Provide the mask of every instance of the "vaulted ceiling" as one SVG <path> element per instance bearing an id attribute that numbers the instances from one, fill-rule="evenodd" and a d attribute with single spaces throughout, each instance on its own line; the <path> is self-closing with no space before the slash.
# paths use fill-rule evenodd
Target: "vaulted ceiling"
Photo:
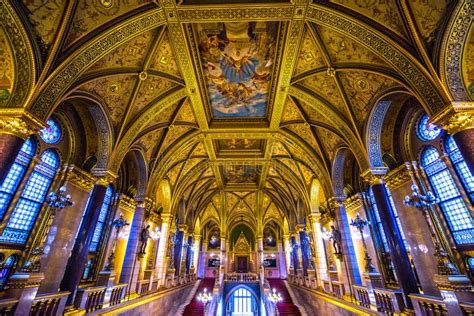
<path id="1" fill-rule="evenodd" d="M 110 168 L 117 169 L 127 150 L 137 148 L 142 151 L 148 167 L 149 191 L 153 192 L 162 179 L 168 179 L 174 195 L 185 201 L 188 216 L 222 217 L 221 208 L 228 209 L 228 223 L 237 215 L 252 219 L 252 210 L 259 208 L 262 216 L 296 218 L 302 205 L 309 206 L 309 189 L 314 178 L 320 181 L 327 196 L 331 195 L 331 170 L 336 150 L 342 145 L 351 149 L 362 171 L 369 167 L 365 142 L 367 122 L 371 109 L 380 98 L 392 92 L 403 91 L 418 97 L 424 106 L 429 102 L 434 109 L 448 97 L 433 94 L 429 86 L 440 87 L 440 81 L 435 70 L 437 66 L 437 46 L 449 13 L 455 3 L 447 0 L 423 1 L 338 0 L 332 1 L 191 1 L 101 0 L 49 1 L 23 0 L 14 7 L 36 39 L 38 96 L 47 92 L 53 79 L 89 49 L 99 51 L 72 74 L 71 83 L 58 98 L 83 98 L 102 104 L 112 125 L 112 142 Z M 466 87 L 472 80 L 472 63 L 467 62 L 465 73 Z M 102 37 L 120 44 L 103 43 Z M 33 97 L 30 106 L 34 110 L 36 102 Z"/>

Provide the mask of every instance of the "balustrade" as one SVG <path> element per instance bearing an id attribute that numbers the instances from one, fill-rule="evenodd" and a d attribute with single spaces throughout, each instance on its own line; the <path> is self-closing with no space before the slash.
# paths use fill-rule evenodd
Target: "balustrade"
<path id="1" fill-rule="evenodd" d="M 344 288 L 344 284 L 338 281 L 333 281 L 331 282 L 332 284 L 333 293 L 336 297 L 340 298 L 344 298 L 343 297 L 345 293 Z"/>
<path id="2" fill-rule="evenodd" d="M 359 305 L 363 306 L 367 308 L 370 308 L 371 303 L 370 300 L 369 293 L 366 287 L 355 285 L 352 286 L 355 294 L 356 300 L 358 301 Z"/>
<path id="3" fill-rule="evenodd" d="M 324 292 L 329 293 L 333 292 L 331 290 L 331 288 L 330 281 L 324 280 L 322 281 L 323 285 L 323 288 Z"/>
<path id="4" fill-rule="evenodd" d="M 97 287 L 90 287 L 82 289 L 78 289 L 74 305 L 76 308 L 84 310 L 88 312 L 94 311 L 102 308 L 105 294 L 106 290 L 106 286 L 99 286 Z"/>
<path id="5" fill-rule="evenodd" d="M 259 280 L 258 275 L 254 273 L 230 273 L 225 275 L 225 279 L 226 281 L 237 282 L 255 282 Z"/>
<path id="6" fill-rule="evenodd" d="M 378 311 L 391 315 L 395 313 L 400 313 L 404 310 L 405 306 L 404 306 L 402 293 L 400 291 L 394 290 L 374 288 L 373 290 L 375 298 L 376 306 Z"/>
<path id="7" fill-rule="evenodd" d="M 19 301 L 15 299 L 2 299 L 4 300 L 0 300 L 0 315 L 5 316 L 7 316 L 14 315 L 15 309 Z"/>
<path id="8" fill-rule="evenodd" d="M 109 305 L 112 306 L 116 305 L 120 303 L 124 297 L 126 292 L 127 284 L 116 284 L 118 285 L 114 285 L 111 290 L 111 294 L 109 302 Z"/>
<path id="9" fill-rule="evenodd" d="M 415 310 L 416 315 L 431 316 L 431 315 L 436 316 L 447 316 L 448 312 L 445 304 L 441 298 L 425 295 L 409 295 L 410 299 L 412 300 L 413 306 Z"/>
<path id="10" fill-rule="evenodd" d="M 30 315 L 47 316 L 62 315 L 65 307 L 66 302 L 70 292 L 64 291 L 65 292 L 60 292 L 48 294 L 44 294 L 36 296 L 34 300 L 30 311 Z M 0 312 L 1 316 L 4 314 Z"/>
<path id="11" fill-rule="evenodd" d="M 461 303 L 460 306 L 462 311 L 465 316 L 474 316 L 474 304 L 470 303 Z"/>
<path id="12" fill-rule="evenodd" d="M 137 294 L 141 296 L 144 295 L 145 295 L 149 292 L 150 280 L 141 280 L 137 282 Z"/>

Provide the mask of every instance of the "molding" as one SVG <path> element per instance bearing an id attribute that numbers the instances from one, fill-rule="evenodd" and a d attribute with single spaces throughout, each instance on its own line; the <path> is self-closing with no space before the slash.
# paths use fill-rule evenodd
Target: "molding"
<path id="1" fill-rule="evenodd" d="M 393 190 L 403 185 L 409 181 L 411 181 L 411 177 L 406 165 L 402 163 L 402 165 L 393 170 L 389 172 L 385 178 L 387 187 L 391 190 Z"/>

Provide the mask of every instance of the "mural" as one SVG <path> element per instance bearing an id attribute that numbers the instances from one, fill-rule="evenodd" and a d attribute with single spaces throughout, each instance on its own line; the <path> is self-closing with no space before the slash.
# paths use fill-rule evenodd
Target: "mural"
<path id="1" fill-rule="evenodd" d="M 219 140 L 218 143 L 218 149 L 221 150 L 258 150 L 262 148 L 262 140 L 254 139 L 226 139 L 224 140 Z"/>
<path id="2" fill-rule="evenodd" d="M 259 170 L 257 166 L 241 165 L 237 165 L 233 166 L 226 166 L 223 171 L 224 176 L 226 183 L 256 183 L 258 178 Z"/>
<path id="3" fill-rule="evenodd" d="M 278 30 L 278 22 L 233 22 L 231 23 L 210 23 L 198 25 L 199 41 L 199 47 L 204 75 L 210 101 L 211 113 L 214 118 L 222 118 L 263 117 L 267 115 L 269 85 L 275 57 L 276 41 Z"/>
<path id="4" fill-rule="evenodd" d="M 275 234 L 273 230 L 267 227 L 266 227 L 263 232 L 264 240 L 263 238 L 263 243 L 264 249 L 275 248 L 277 245 L 277 239 Z"/>
<path id="5" fill-rule="evenodd" d="M 220 232 L 218 228 L 217 227 L 210 230 L 209 234 L 208 243 L 208 249 L 220 249 L 220 241 L 221 243 L 220 236 Z"/>

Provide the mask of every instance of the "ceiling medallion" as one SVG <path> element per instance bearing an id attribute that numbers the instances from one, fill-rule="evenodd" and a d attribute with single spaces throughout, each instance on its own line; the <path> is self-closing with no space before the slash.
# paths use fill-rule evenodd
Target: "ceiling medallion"
<path id="1" fill-rule="evenodd" d="M 148 76 L 148 75 L 146 71 L 143 71 L 139 73 L 139 79 L 142 81 L 146 80 Z"/>
<path id="2" fill-rule="evenodd" d="M 169 60 L 168 56 L 164 55 L 160 58 L 160 61 L 159 62 L 164 65 L 165 65 L 167 64 Z"/>
<path id="3" fill-rule="evenodd" d="M 101 0 L 100 3 L 106 8 L 111 8 L 113 6 L 114 2 L 113 0 Z"/>

